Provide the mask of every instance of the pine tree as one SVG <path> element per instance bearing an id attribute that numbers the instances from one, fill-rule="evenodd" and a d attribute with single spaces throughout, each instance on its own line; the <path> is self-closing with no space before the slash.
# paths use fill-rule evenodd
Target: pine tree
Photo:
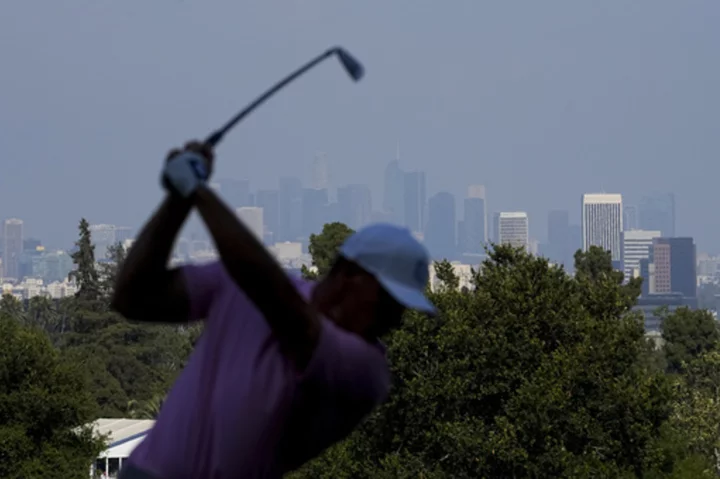
<path id="1" fill-rule="evenodd" d="M 95 262 L 95 254 L 88 222 L 85 218 L 82 218 L 79 224 L 79 238 L 75 243 L 76 249 L 71 255 L 76 268 L 69 274 L 69 278 L 75 281 L 78 287 L 77 298 L 83 300 L 88 300 L 92 301 L 98 299 L 100 295 L 100 290 L 99 277 Z"/>

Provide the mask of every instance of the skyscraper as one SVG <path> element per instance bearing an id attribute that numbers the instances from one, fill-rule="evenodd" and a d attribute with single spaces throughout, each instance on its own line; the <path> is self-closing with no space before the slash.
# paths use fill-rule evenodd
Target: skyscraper
<path id="1" fill-rule="evenodd" d="M 279 236 L 275 241 L 299 241 L 302 237 L 302 184 L 299 178 L 293 177 L 281 177 L 279 181 Z"/>
<path id="2" fill-rule="evenodd" d="M 622 256 L 623 270 L 625 274 L 625 278 L 629 279 L 640 275 L 641 261 L 650 258 L 653 244 L 653 239 L 661 236 L 660 231 L 632 230 L 622 232 Z"/>
<path id="3" fill-rule="evenodd" d="M 498 237 L 498 244 L 508 244 L 514 247 L 521 247 L 528 251 L 530 246 L 529 237 L 529 224 L 527 212 L 501 212 L 497 215 Z"/>
<path id="4" fill-rule="evenodd" d="M 404 188 L 405 190 L 404 174 L 399 165 L 399 161 L 395 160 L 390 162 L 386 168 L 384 178 L 384 186 L 383 209 L 391 215 L 392 222 L 398 224 L 403 224 L 405 218 L 404 213 L 405 199 Z"/>
<path id="5" fill-rule="evenodd" d="M 219 192 L 225 202 L 233 208 L 237 208 L 247 206 L 252 206 L 251 201 L 249 180 L 226 179 L 222 179 L 217 182 L 219 186 Z"/>
<path id="6" fill-rule="evenodd" d="M 263 209 L 263 218 L 265 234 L 264 239 L 266 244 L 271 244 L 279 240 L 279 192 L 276 190 L 257 190 L 255 197 L 255 202 L 257 206 Z"/>
<path id="7" fill-rule="evenodd" d="M 548 217 L 548 258 L 556 263 L 565 265 L 567 267 L 572 260 L 572 254 L 570 244 L 569 214 L 567 210 L 554 210 L 549 212 Z"/>
<path id="8" fill-rule="evenodd" d="M 631 230 L 640 229 L 639 225 L 638 216 L 638 211 L 636 205 L 623 205 L 623 229 L 627 231 Z"/>
<path id="9" fill-rule="evenodd" d="M 368 186 L 363 184 L 353 184 L 338 188 L 337 192 L 339 220 L 355 230 L 356 230 L 368 224 L 371 220 L 372 210 L 371 192 Z"/>
<path id="10" fill-rule="evenodd" d="M 316 190 L 327 190 L 329 187 L 329 165 L 325 153 L 319 152 L 316 155 L 312 165 L 312 188 Z"/>
<path id="11" fill-rule="evenodd" d="M 675 237 L 675 201 L 674 194 L 670 193 L 657 193 L 642 198 L 638 210 L 639 228 L 646 230 L 658 230 L 662 232 L 663 237 Z"/>
<path id="12" fill-rule="evenodd" d="M 264 236 L 263 208 L 259 207 L 240 207 L 235 210 L 237 215 L 240 219 L 252 232 L 261 243 L 263 242 Z"/>
<path id="13" fill-rule="evenodd" d="M 485 189 L 483 185 L 473 185 L 468 188 L 468 197 L 464 199 L 463 209 L 463 233 L 460 237 L 463 253 L 468 253 L 477 254 L 482 253 L 488 238 L 487 217 L 485 193 Z"/>
<path id="14" fill-rule="evenodd" d="M 424 231 L 426 198 L 426 177 L 424 172 L 418 171 L 406 172 L 404 175 L 404 213 L 405 219 L 404 223 L 412 232 L 421 233 Z"/>
<path id="15" fill-rule="evenodd" d="M 583 250 L 587 251 L 590 246 L 599 246 L 611 252 L 612 261 L 621 261 L 621 234 L 623 227 L 622 194 L 600 194 L 584 194 L 582 198 L 582 216 Z"/>
<path id="16" fill-rule="evenodd" d="M 3 254 L 3 263 L 4 277 L 20 280 L 20 260 L 23 252 L 24 228 L 23 220 L 14 218 L 5 220 L 3 230 L 4 243 Z"/>
<path id="17" fill-rule="evenodd" d="M 328 210 L 328 193 L 327 189 L 303 189 L 302 205 L 303 237 L 308 237 L 312 234 L 317 234 L 321 232 L 323 226 L 328 220 L 327 216 Z"/>
<path id="18" fill-rule="evenodd" d="M 456 248 L 456 209 L 455 198 L 451 193 L 445 192 L 439 192 L 430 198 L 428 205 L 428 219 L 424 238 L 427 247 L 430 253 L 434 258 L 443 259 L 453 259 L 457 253 Z"/>
<path id="19" fill-rule="evenodd" d="M 697 297 L 696 258 L 696 247 L 692 238 L 687 237 L 675 238 L 660 237 L 653 239 L 652 255 L 651 260 L 654 267 L 654 293 L 681 293 L 686 297 Z"/>

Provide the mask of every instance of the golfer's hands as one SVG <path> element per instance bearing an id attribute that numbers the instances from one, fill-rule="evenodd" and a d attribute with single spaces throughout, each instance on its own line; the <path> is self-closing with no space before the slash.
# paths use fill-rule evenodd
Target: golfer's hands
<path id="1" fill-rule="evenodd" d="M 162 173 L 161 182 L 164 188 L 173 194 L 186 198 L 192 196 L 199 187 L 205 184 L 211 174 L 214 156 L 211 148 L 199 142 L 188 142 L 182 150 L 176 149 L 169 153 Z"/>

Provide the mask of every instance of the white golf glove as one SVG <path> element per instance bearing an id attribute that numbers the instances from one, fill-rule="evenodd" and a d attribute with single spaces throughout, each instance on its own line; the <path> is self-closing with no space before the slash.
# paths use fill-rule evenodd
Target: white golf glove
<path id="1" fill-rule="evenodd" d="M 207 160 L 200 154 L 195 152 L 186 150 L 176 156 L 168 161 L 163 169 L 161 181 L 163 186 L 172 193 L 187 198 L 191 196 L 198 188 L 205 183 L 209 176 L 209 169 Z"/>

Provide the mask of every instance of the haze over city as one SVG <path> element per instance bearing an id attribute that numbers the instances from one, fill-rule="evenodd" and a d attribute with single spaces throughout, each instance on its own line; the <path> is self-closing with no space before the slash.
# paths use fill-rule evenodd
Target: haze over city
<path id="1" fill-rule="evenodd" d="M 720 68 L 716 56 L 720 5 L 711 1 L 580 2 L 570 1 L 517 4 L 477 2 L 341 2 L 319 1 L 269 2 L 135 0 L 45 2 L 40 15 L 34 2 L 4 1 L 0 18 L 0 54 L 5 65 L 0 80 L 0 151 L 5 160 L 0 182 L 0 218 L 23 218 L 26 236 L 41 238 L 44 244 L 66 248 L 75 240 L 78 219 L 138 228 L 161 197 L 157 173 L 166 150 L 189 139 L 204 136 L 279 77 L 331 45 L 342 44 L 366 64 L 367 78 L 358 85 L 348 81 L 336 65 L 326 64 L 271 101 L 236 130 L 219 149 L 216 178 L 248 179 L 252 189 L 277 188 L 278 176 L 298 176 L 309 186 L 313 159 L 322 151 L 329 164 L 331 188 L 357 182 L 371 186 L 373 210 L 382 210 L 384 169 L 400 150 L 400 167 L 427 173 L 427 198 L 442 190 L 457 196 L 459 215 L 468 185 L 485 185 L 488 211 L 527 211 L 531 238 L 545 242 L 548 210 L 568 209 L 571 223 L 579 224 L 581 194 L 597 192 L 622 193 L 624 204 L 637 204 L 644 194 L 674 192 L 677 236 L 694 236 L 700 251 L 716 252 L 720 227 L 713 219 L 718 203 L 715 193 L 719 144 L 718 125 Z"/>

